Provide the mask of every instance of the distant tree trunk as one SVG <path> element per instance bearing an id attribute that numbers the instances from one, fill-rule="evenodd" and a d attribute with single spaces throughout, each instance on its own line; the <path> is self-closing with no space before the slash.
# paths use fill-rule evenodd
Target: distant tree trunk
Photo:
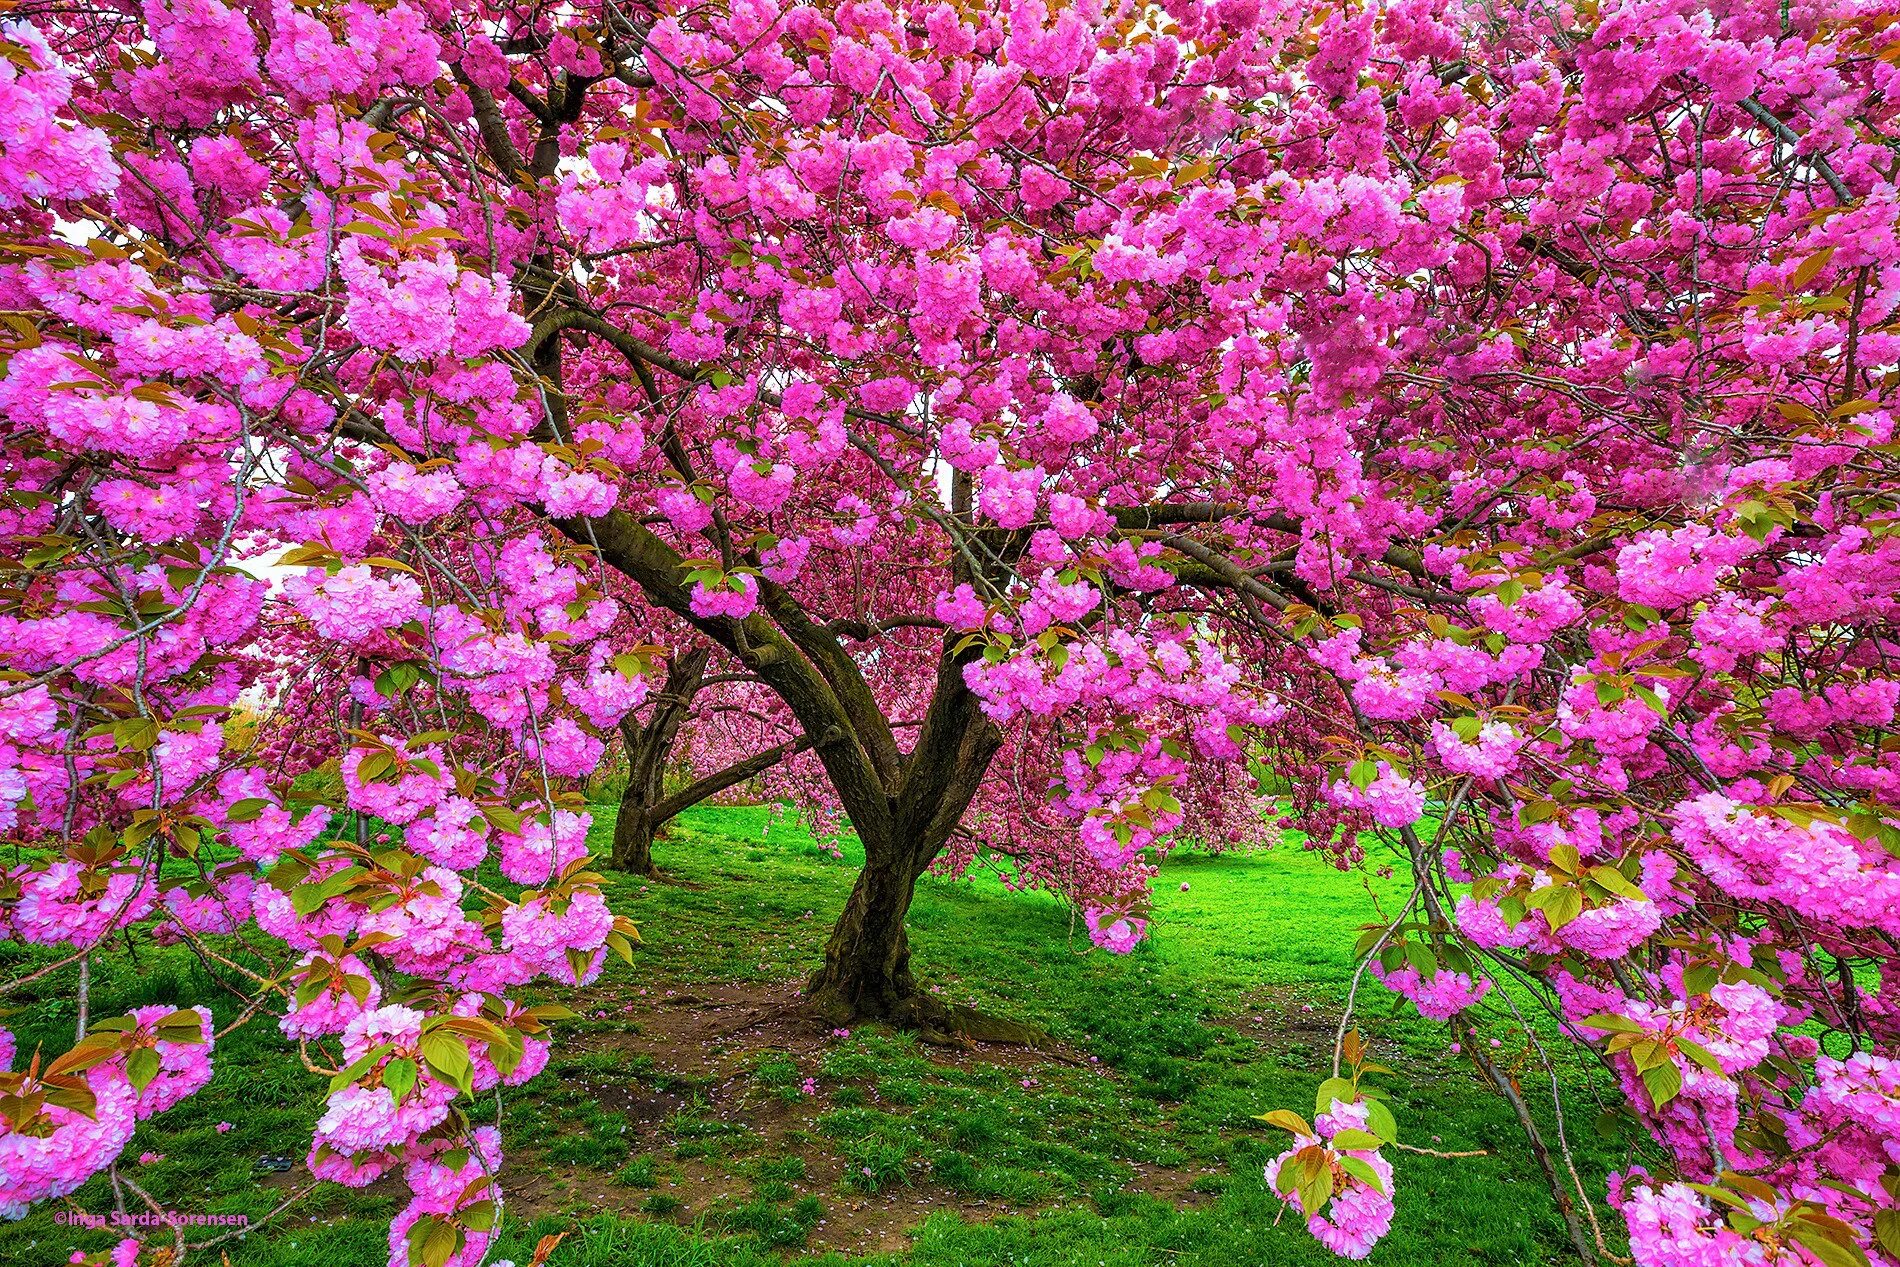
<path id="1" fill-rule="evenodd" d="M 808 736 L 780 743 L 695 781 L 669 795 L 664 792 L 665 772 L 681 725 L 690 712 L 692 700 L 704 682 L 705 650 L 684 655 L 671 666 L 663 693 L 645 726 L 623 723 L 622 730 L 628 753 L 629 775 L 616 815 L 612 860 L 616 868 L 652 877 L 658 873 L 651 852 L 653 842 L 668 822 L 683 811 L 719 793 L 759 775 L 786 758 L 813 746 Z"/>
<path id="2" fill-rule="evenodd" d="M 697 648 L 679 656 L 671 662 L 662 692 L 644 726 L 630 717 L 620 723 L 628 760 L 628 776 L 616 817 L 611 860 L 616 868 L 644 875 L 655 873 L 650 849 L 654 834 L 660 825 L 652 813 L 662 798 L 665 769 L 680 727 L 690 713 L 692 702 L 701 685 L 711 649 Z"/>

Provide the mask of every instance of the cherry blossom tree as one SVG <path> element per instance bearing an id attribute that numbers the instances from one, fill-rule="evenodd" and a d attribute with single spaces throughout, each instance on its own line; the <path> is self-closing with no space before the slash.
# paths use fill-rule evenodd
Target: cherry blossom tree
<path id="1" fill-rule="evenodd" d="M 203 1084 L 217 1032 L 205 1011 L 88 1018 L 85 967 L 105 936 L 163 924 L 209 960 L 238 927 L 279 945 L 282 969 L 249 976 L 305 1059 L 333 1079 L 310 1159 L 317 1178 L 360 1185 L 401 1166 L 415 1196 L 391 1230 L 391 1263 L 479 1263 L 500 1215 L 497 1138 L 461 1117 L 461 1096 L 531 1074 L 547 1052 L 530 982 L 582 983 L 627 939 L 588 871 L 580 783 L 666 675 L 718 663 L 797 748 L 867 856 L 810 987 L 818 1008 L 940 1031 L 963 1024 L 916 985 L 903 924 L 919 876 L 1013 854 L 1013 880 L 1061 887 L 1110 950 L 1141 940 L 1154 861 L 1178 834 L 1254 839 L 1284 818 L 1346 867 L 1389 848 L 1412 882 L 1407 902 L 1360 941 L 1360 970 L 1441 1021 L 1518 1118 L 1584 1261 L 1611 1251 L 1564 1128 L 1478 1030 L 1506 1017 L 1533 1068 L 1561 1041 L 1601 1067 L 1645 1144 L 1608 1188 L 1638 1262 L 1900 1263 L 1894 938 L 1900 934 L 1900 742 L 1895 739 L 1895 61 L 1892 0 L 1672 0 L 1476 5 L 1461 0 L 720 4 L 153 0 L 99 7 L 26 1 L 8 11 L 0 87 L 5 588 L 0 589 L 0 815 L 25 848 L 0 894 L 6 934 L 56 954 L 24 984 L 76 970 L 82 1027 L 64 1054 L 12 1053 L 0 1082 L 0 1210 L 16 1214 L 111 1166 L 136 1122 Z M 1398 1128 L 1348 1015 L 1312 1119 L 1275 1109 L 1295 1143 L 1265 1176 L 1333 1250 L 1363 1257 L 1394 1218 Z M 224 723 L 246 699 L 301 720 L 227 745 Z M 495 847 L 506 890 L 472 875 Z"/>
<path id="2" fill-rule="evenodd" d="M 811 742 L 771 694 L 760 689 L 739 693 L 717 690 L 733 678 L 750 683 L 749 673 L 708 673 L 711 647 L 701 646 L 679 655 L 671 664 L 646 716 L 630 716 L 621 722 L 628 776 L 620 796 L 614 823 L 612 858 L 615 867 L 649 876 L 657 873 L 651 850 L 654 839 L 670 821 L 692 806 L 758 778 L 789 758 L 810 750 Z M 683 769 L 688 776 L 669 789 L 666 775 Z M 685 726 L 687 743 L 678 747 Z"/>

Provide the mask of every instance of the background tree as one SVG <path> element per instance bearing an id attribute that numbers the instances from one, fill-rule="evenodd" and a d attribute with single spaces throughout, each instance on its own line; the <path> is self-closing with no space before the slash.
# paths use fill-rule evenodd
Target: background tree
<path id="1" fill-rule="evenodd" d="M 756 710 L 774 699 L 720 697 L 721 678 L 750 678 L 747 674 L 707 674 L 711 648 L 700 647 L 675 657 L 645 719 L 629 716 L 620 723 L 628 769 L 615 817 L 612 853 L 614 866 L 645 876 L 657 875 L 651 846 L 666 824 L 690 807 L 753 780 L 811 746 L 809 738 L 795 734 L 788 717 L 771 717 Z M 677 749 L 683 726 L 687 728 L 685 751 Z M 671 771 L 679 784 L 669 791 L 665 780 Z"/>

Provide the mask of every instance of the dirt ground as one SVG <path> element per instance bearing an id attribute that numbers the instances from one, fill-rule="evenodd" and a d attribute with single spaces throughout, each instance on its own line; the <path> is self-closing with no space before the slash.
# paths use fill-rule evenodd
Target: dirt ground
<path id="1" fill-rule="evenodd" d="M 580 1087 L 601 1109 L 626 1117 L 634 1153 L 662 1148 L 668 1139 L 663 1126 L 678 1112 L 696 1106 L 703 1115 L 751 1132 L 762 1153 L 802 1157 L 807 1175 L 792 1185 L 796 1193 L 822 1196 L 825 1214 L 811 1230 L 806 1248 L 859 1254 L 904 1251 L 915 1229 L 934 1213 L 953 1212 L 972 1222 L 1032 1208 L 968 1196 L 924 1179 L 866 1195 L 843 1187 L 844 1160 L 815 1140 L 814 1121 L 827 1107 L 819 1101 L 759 1095 L 752 1072 L 762 1055 L 786 1054 L 807 1068 L 836 1042 L 826 1025 L 808 1012 L 796 981 L 771 985 L 707 985 L 640 1000 L 638 1030 L 570 1034 L 562 1044 L 565 1058 L 609 1051 L 687 1082 L 681 1089 L 652 1090 L 631 1077 L 579 1075 Z M 501 1175 L 513 1216 L 529 1217 L 578 1206 L 630 1212 L 639 1208 L 652 1192 L 616 1183 L 609 1172 L 553 1163 L 530 1152 L 511 1160 Z M 668 1173 L 655 1190 L 682 1202 L 671 1216 L 684 1225 L 722 1204 L 746 1200 L 753 1182 L 726 1158 L 666 1160 Z M 1008 1043 L 923 1048 L 938 1065 L 967 1067 L 978 1062 L 1028 1074 L 1054 1063 L 1084 1065 L 1085 1056 L 1057 1042 L 1032 1048 Z M 1137 1165 L 1130 1189 L 1185 1208 L 1212 1200 L 1192 1186 L 1210 1171 Z M 627 1008 L 624 999 L 596 999 L 597 1015 L 611 1007 Z"/>

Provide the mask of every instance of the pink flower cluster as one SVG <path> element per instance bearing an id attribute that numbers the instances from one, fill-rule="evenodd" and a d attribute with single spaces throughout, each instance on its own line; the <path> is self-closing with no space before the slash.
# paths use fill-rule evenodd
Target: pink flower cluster
<path id="1" fill-rule="evenodd" d="M 1430 1020 L 1445 1021 L 1482 1000 L 1491 988 L 1491 981 L 1481 977 L 1475 980 L 1470 974 L 1441 968 L 1427 976 L 1411 964 L 1388 972 L 1375 960 L 1370 970 L 1386 987 L 1410 1000 L 1421 1015 Z"/>
<path id="2" fill-rule="evenodd" d="M 1290 1199 L 1307 1219 L 1308 1230 L 1322 1245 L 1340 1257 L 1365 1259 L 1379 1240 L 1389 1231 L 1395 1210 L 1392 1167 L 1376 1148 L 1347 1148 L 1339 1153 L 1367 1164 L 1379 1180 L 1377 1186 L 1343 1170 L 1336 1172 L 1332 1197 L 1325 1209 L 1306 1210 L 1297 1192 Z M 1335 1100 L 1329 1112 L 1320 1114 L 1315 1121 L 1316 1136 L 1295 1136 L 1291 1147 L 1266 1164 L 1265 1177 L 1268 1188 L 1274 1191 L 1281 1171 L 1302 1148 L 1328 1144 L 1341 1130 L 1365 1131 L 1369 1113 L 1363 1104 L 1349 1104 Z"/>

